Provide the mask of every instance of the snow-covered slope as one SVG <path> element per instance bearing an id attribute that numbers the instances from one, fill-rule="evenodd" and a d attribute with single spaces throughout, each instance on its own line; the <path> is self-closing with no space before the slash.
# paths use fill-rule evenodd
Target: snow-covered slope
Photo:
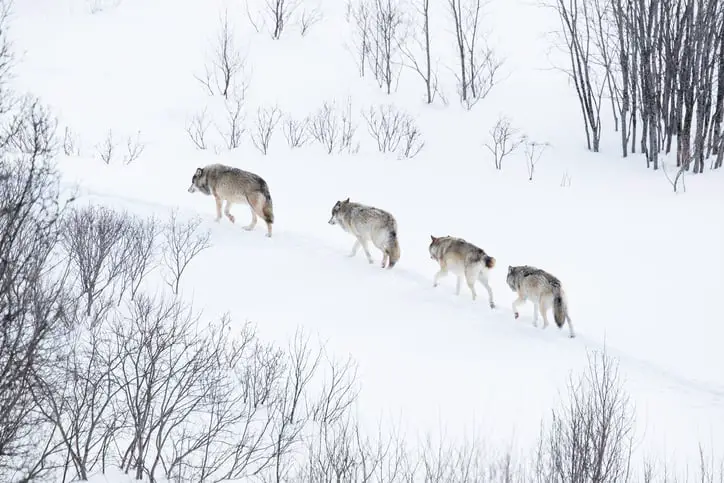
<path id="1" fill-rule="evenodd" d="M 294 32 L 276 42 L 250 28 L 240 2 L 227 2 L 240 47 L 248 53 L 247 125 L 253 131 L 257 107 L 273 106 L 298 117 L 313 113 L 325 101 L 350 102 L 358 126 L 359 154 L 328 155 L 315 145 L 289 150 L 281 132 L 275 133 L 267 156 L 256 150 L 246 134 L 239 149 L 196 151 L 185 130 L 189 120 L 204 108 L 223 125 L 225 113 L 196 80 L 216 34 L 222 1 L 127 0 L 92 15 L 82 0 L 17 2 L 11 33 L 21 56 L 16 83 L 49 103 L 80 140 L 80 154 L 60 160 L 66 183 L 91 200 L 145 214 L 165 215 L 174 207 L 184 216 L 201 215 L 212 232 L 212 247 L 192 263 L 183 284 L 183 292 L 208 313 L 230 312 L 236 320 L 255 320 L 263 337 L 285 341 L 299 325 L 325 339 L 331 351 L 359 362 L 363 416 L 373 422 L 381 416 L 394 418 L 414 432 L 437 431 L 443 424 L 455 436 L 479 424 L 488 439 L 529 446 L 538 435 L 540 422 L 557 402 L 568 376 L 585 368 L 587 349 L 605 347 L 619 359 L 638 414 L 637 424 L 644 452 L 686 458 L 700 442 L 720 449 L 724 443 L 724 382 L 720 298 L 724 290 L 724 224 L 719 221 L 723 201 L 722 172 L 688 180 L 688 193 L 674 196 L 663 173 L 646 171 L 642 158 L 619 159 L 615 133 L 605 133 L 602 154 L 586 153 L 575 95 L 563 73 L 547 70 L 545 31 L 551 28 L 549 13 L 518 0 L 493 3 L 488 24 L 507 60 L 504 80 L 470 112 L 461 108 L 448 81 L 448 107 L 424 105 L 419 80 L 405 73 L 396 92 L 387 97 L 370 79 L 361 79 L 345 46 L 344 2 L 331 0 L 318 4 L 325 17 L 303 38 Z M 249 210 L 236 206 L 237 224 L 215 223 L 213 199 L 185 192 L 196 167 L 219 161 L 261 174 L 271 186 L 276 218 L 274 238 L 267 239 L 260 224 L 255 232 L 242 231 Z M 387 209 L 398 218 L 402 260 L 390 271 L 368 264 L 362 255 L 346 257 L 354 239 L 327 223 L 334 202 L 347 198 Z M 532 306 L 528 303 L 517 321 L 509 309 L 514 296 L 505 283 L 507 265 L 534 264 L 559 276 L 566 289 L 578 337 L 572 340 L 552 325 L 545 331 L 531 327 Z M 465 286 L 456 298 L 453 275 L 435 289 L 431 288 L 436 266 L 426 253 L 430 235 L 456 235 L 476 243 L 498 260 L 490 277 L 498 308 L 490 310 L 483 289 L 474 303 Z M 407 161 L 377 154 L 359 111 L 389 101 L 416 117 L 427 143 L 420 155 Z M 529 182 L 522 154 L 512 154 L 498 172 L 483 144 L 500 112 L 536 140 L 551 143 Z M 98 160 L 96 149 L 111 128 L 121 150 L 127 137 L 139 134 L 146 147 L 140 158 L 126 167 L 118 155 L 109 166 Z M 444 7 L 436 6 L 440 55 L 454 67 Z M 219 143 L 212 126 L 209 143 Z M 570 176 L 570 186 L 561 186 L 562 177 Z"/>

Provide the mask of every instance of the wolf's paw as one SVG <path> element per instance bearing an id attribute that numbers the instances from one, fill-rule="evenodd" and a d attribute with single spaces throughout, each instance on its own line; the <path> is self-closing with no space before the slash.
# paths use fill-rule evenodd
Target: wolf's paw
<path id="1" fill-rule="evenodd" d="M 227 215 L 228 219 L 233 223 L 235 223 L 235 217 L 232 215 Z"/>
<path id="2" fill-rule="evenodd" d="M 267 233 L 266 232 L 265 237 L 270 238 L 272 237 L 272 234 L 271 233 Z"/>
<path id="3" fill-rule="evenodd" d="M 249 225 L 241 227 L 246 231 L 250 231 L 254 229 L 254 226 Z"/>
<path id="4" fill-rule="evenodd" d="M 514 318 L 517 319 L 519 318 L 519 313 L 517 312 L 514 313 Z"/>
<path id="5" fill-rule="evenodd" d="M 491 309 L 495 309 L 496 306 L 494 302 L 490 302 L 489 305 Z"/>

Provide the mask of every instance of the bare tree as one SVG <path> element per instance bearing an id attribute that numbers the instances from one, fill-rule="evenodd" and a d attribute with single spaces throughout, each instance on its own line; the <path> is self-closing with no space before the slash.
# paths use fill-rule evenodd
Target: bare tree
<path id="1" fill-rule="evenodd" d="M 121 389 L 113 380 L 113 374 L 120 363 L 119 347 L 114 345 L 104 337 L 102 325 L 96 325 L 89 329 L 74 332 L 67 340 L 56 363 L 46 373 L 34 374 L 35 382 L 32 391 L 39 412 L 54 426 L 78 478 L 85 481 L 102 460 L 103 449 L 114 434 L 120 415 L 114 414 L 112 402 Z M 82 319 L 76 319 L 80 325 Z"/>
<path id="2" fill-rule="evenodd" d="M 629 477 L 634 418 L 633 407 L 622 386 L 617 364 L 604 352 L 591 352 L 588 357 L 588 369 L 580 378 L 569 382 L 569 402 L 560 410 L 553 410 L 553 421 L 548 437 L 549 478 L 559 481 L 584 481 L 615 482 L 628 481 Z"/>
<path id="3" fill-rule="evenodd" d="M 204 250 L 210 247 L 210 234 L 209 230 L 202 232 L 198 229 L 203 221 L 197 217 L 190 219 L 184 223 L 179 221 L 177 211 L 173 210 L 167 223 L 164 228 L 163 237 L 162 259 L 163 266 L 166 270 L 165 277 L 167 285 L 171 288 L 173 294 L 178 295 L 180 281 L 189 263 Z"/>
<path id="4" fill-rule="evenodd" d="M 517 149 L 526 139 L 522 136 L 518 135 L 518 129 L 512 127 L 509 119 L 505 117 L 499 117 L 496 123 L 489 133 L 491 137 L 491 143 L 486 143 L 485 146 L 491 153 L 494 157 L 495 168 L 501 171 L 503 159 Z"/>
<path id="5" fill-rule="evenodd" d="M 203 85 L 211 96 L 218 94 L 227 99 L 232 95 L 243 98 L 247 87 L 245 67 L 245 59 L 237 48 L 235 35 L 232 27 L 229 23 L 228 12 L 224 12 L 214 48 L 210 60 L 205 66 L 205 72 L 203 77 L 195 76 Z"/>
<path id="6" fill-rule="evenodd" d="M 361 77 L 365 77 L 369 57 L 371 54 L 373 42 L 373 7 L 370 0 L 354 0 L 356 3 L 353 7 L 352 0 L 348 0 L 347 7 L 347 21 L 352 24 L 351 46 L 349 46 L 357 64 Z"/>
<path id="7" fill-rule="evenodd" d="M 131 163 L 140 157 L 145 149 L 145 144 L 141 141 L 140 136 L 140 131 L 138 131 L 135 138 L 128 137 L 126 143 L 127 151 L 124 157 L 124 164 L 127 165 Z"/>
<path id="8" fill-rule="evenodd" d="M 433 71 L 432 66 L 430 44 L 430 27 L 429 0 L 419 0 L 416 4 L 416 10 L 419 22 L 411 21 L 408 27 L 411 31 L 404 38 L 411 40 L 399 46 L 401 53 L 405 60 L 405 65 L 419 75 L 423 82 L 425 87 L 425 96 L 427 104 L 432 104 L 436 95 L 439 91 L 437 73 Z"/>
<path id="9" fill-rule="evenodd" d="M 83 208 L 73 210 L 66 219 L 63 226 L 62 245 L 70 261 L 70 265 L 78 281 L 81 296 L 86 300 L 85 307 L 87 317 L 91 315 L 95 300 L 100 296 L 114 289 L 113 285 L 121 279 L 130 250 L 125 234 L 131 229 L 131 218 L 127 215 L 99 205 L 90 205 Z"/>
<path id="10" fill-rule="evenodd" d="M 251 136 L 254 145 L 262 154 L 267 155 L 269 144 L 278 124 L 281 119 L 282 114 L 278 107 L 275 106 L 271 108 L 265 108 L 259 107 L 257 110 L 257 123 L 254 131 Z"/>
<path id="11" fill-rule="evenodd" d="M 116 145 L 114 141 L 113 136 L 112 130 L 109 129 L 107 133 L 106 138 L 100 143 L 96 145 L 96 151 L 98 155 L 105 164 L 110 164 L 114 156 Z"/>
<path id="12" fill-rule="evenodd" d="M 239 147 L 241 143 L 242 137 L 246 130 L 245 124 L 246 116 L 244 109 L 244 98 L 234 95 L 232 98 L 225 101 L 226 114 L 225 121 L 225 126 L 221 127 L 217 126 L 217 130 L 224 140 L 227 149 L 231 150 Z"/>
<path id="13" fill-rule="evenodd" d="M 66 271 L 58 266 L 55 251 L 60 235 L 59 220 L 64 212 L 64 205 L 59 202 L 59 178 L 52 160 L 57 155 L 54 129 L 47 129 L 56 122 L 38 103 L 23 103 L 11 122 L 16 124 L 11 128 L 3 127 L 0 142 L 0 318 L 2 322 L 2 335 L 0 339 L 0 480 L 7 481 L 38 478 L 55 466 L 49 458 L 57 449 L 52 443 L 53 433 L 38 415 L 31 393 L 35 374 L 44 373 L 54 362 L 54 354 L 67 328 L 64 313 L 71 301 L 66 289 Z M 8 137 L 20 136 L 22 142 L 15 142 Z M 15 123 L 18 117 L 24 117 L 23 122 Z"/>
<path id="14" fill-rule="evenodd" d="M 491 48 L 487 46 L 483 37 L 482 22 L 484 0 L 447 0 L 453 20 L 457 54 L 459 60 L 458 89 L 461 102 L 467 109 L 471 109 L 478 101 L 486 97 L 492 89 L 497 81 L 496 77 L 500 68 L 503 64 Z"/>
<path id="15" fill-rule="evenodd" d="M 541 143 L 534 141 L 530 141 L 527 137 L 524 141 L 525 149 L 526 163 L 529 176 L 529 181 L 533 180 L 536 164 L 537 164 L 546 148 L 550 146 L 548 142 Z"/>
<path id="16" fill-rule="evenodd" d="M 383 153 L 390 152 L 395 152 L 401 157 L 410 158 L 418 154 L 424 145 L 420 134 L 413 117 L 390 104 L 370 108 L 369 113 L 363 113 L 370 135 L 375 139 L 379 151 Z"/>
<path id="17" fill-rule="evenodd" d="M 189 137 L 196 147 L 197 149 L 204 150 L 208 147 L 206 139 L 206 134 L 212 122 L 207 119 L 207 110 L 205 107 L 203 111 L 195 115 L 187 125 L 186 130 Z"/>
<path id="18" fill-rule="evenodd" d="M 314 7 L 310 9 L 303 9 L 299 17 L 299 21 L 300 35 L 303 37 L 308 33 L 312 26 L 320 22 L 323 18 L 323 14 L 319 8 Z"/>
<path id="19" fill-rule="evenodd" d="M 305 117 L 303 120 L 299 121 L 288 115 L 283 122 L 283 133 L 290 148 L 295 148 L 302 147 L 309 140 L 309 117 Z"/>
<path id="20" fill-rule="evenodd" d="M 64 132 L 63 145 L 63 151 L 66 156 L 80 156 L 79 139 L 77 135 L 66 125 Z"/>
<path id="21" fill-rule="evenodd" d="M 393 84 L 399 77 L 399 65 L 402 65 L 400 50 L 400 45 L 405 45 L 404 14 L 400 4 L 393 0 L 374 0 L 373 13 L 371 54 L 368 58 L 372 63 L 370 67 L 380 87 L 384 87 L 387 94 L 391 94 Z"/>
<path id="22" fill-rule="evenodd" d="M 310 118 L 308 129 L 309 135 L 315 140 L 324 146 L 328 154 L 332 154 L 336 150 L 340 153 L 344 151 L 351 153 L 356 153 L 360 146 L 354 142 L 354 138 L 357 127 L 352 118 L 351 107 L 351 100 L 348 98 L 345 110 L 338 109 L 336 103 L 332 103 L 324 102 L 323 106 Z"/>
<path id="23" fill-rule="evenodd" d="M 153 215 L 145 219 L 138 217 L 133 217 L 130 221 L 128 228 L 124 235 L 127 245 L 126 256 L 122 259 L 118 304 L 120 305 L 127 291 L 133 301 L 140 287 L 141 283 L 157 265 L 158 247 L 156 243 L 159 232 L 158 222 Z"/>
<path id="24" fill-rule="evenodd" d="M 569 55 L 570 65 L 565 71 L 575 86 L 583 117 L 588 149 L 594 152 L 599 152 L 601 129 L 600 114 L 603 94 L 606 86 L 606 72 L 595 69 L 596 53 L 593 48 L 596 41 L 595 11 L 591 0 L 556 0 L 555 6 L 562 25 L 560 33 L 565 43 Z"/>

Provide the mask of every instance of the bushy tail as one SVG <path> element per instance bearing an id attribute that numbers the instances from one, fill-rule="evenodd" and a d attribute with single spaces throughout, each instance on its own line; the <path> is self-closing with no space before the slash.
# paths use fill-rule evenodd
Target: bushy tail
<path id="1" fill-rule="evenodd" d="M 388 268 L 392 268 L 400 259 L 400 249 L 399 242 L 396 231 L 390 231 L 388 245 L 386 249 L 389 259 L 388 264 Z"/>
<path id="2" fill-rule="evenodd" d="M 268 184 L 264 183 L 261 190 L 262 195 L 266 198 L 262 209 L 262 213 L 266 222 L 270 224 L 274 224 L 273 202 L 268 188 Z"/>
<path id="3" fill-rule="evenodd" d="M 553 307 L 554 319 L 556 324 L 560 329 L 564 324 L 567 317 L 567 309 L 565 300 L 563 294 L 561 290 L 557 290 L 554 294 L 553 303 Z"/>
<path id="4" fill-rule="evenodd" d="M 493 269 L 496 263 L 496 259 L 494 257 L 488 256 L 487 254 L 483 256 L 483 258 L 485 265 L 488 269 Z"/>

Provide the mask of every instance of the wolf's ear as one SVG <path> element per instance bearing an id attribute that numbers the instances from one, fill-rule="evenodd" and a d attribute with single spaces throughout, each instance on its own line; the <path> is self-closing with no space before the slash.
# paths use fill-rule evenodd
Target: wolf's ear
<path id="1" fill-rule="evenodd" d="M 201 168 L 197 168 L 196 173 L 195 171 L 195 176 L 199 176 L 203 174 L 203 169 Z"/>
<path id="2" fill-rule="evenodd" d="M 431 239 L 432 242 L 436 241 L 436 237 L 435 237 L 432 235 L 430 235 Z"/>
<path id="3" fill-rule="evenodd" d="M 350 198 L 348 197 L 347 199 L 342 202 L 344 203 L 348 203 L 350 202 Z"/>

